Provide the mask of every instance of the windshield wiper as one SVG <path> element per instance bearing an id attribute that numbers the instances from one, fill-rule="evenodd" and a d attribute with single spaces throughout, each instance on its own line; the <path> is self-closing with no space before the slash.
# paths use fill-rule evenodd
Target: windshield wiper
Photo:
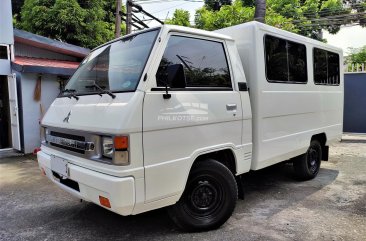
<path id="1" fill-rule="evenodd" d="M 107 90 L 103 89 L 104 88 L 98 85 L 98 84 L 94 82 L 93 85 L 85 86 L 85 88 L 96 88 L 102 92 L 99 93 L 107 94 L 113 98 L 113 99 L 117 96 L 111 92 Z"/>
<path id="2" fill-rule="evenodd" d="M 77 91 L 74 89 L 64 89 L 66 90 L 62 90 L 61 93 L 72 93 Z"/>
<path id="3" fill-rule="evenodd" d="M 79 97 L 74 94 L 76 91 L 75 89 L 66 89 L 60 92 L 63 93 L 69 93 L 69 96 L 68 96 L 71 100 L 71 97 L 76 98 L 74 99 L 79 100 Z"/>

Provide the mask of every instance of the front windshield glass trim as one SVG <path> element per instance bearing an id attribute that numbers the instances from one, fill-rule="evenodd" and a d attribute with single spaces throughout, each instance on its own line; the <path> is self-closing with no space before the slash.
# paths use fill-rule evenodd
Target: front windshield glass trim
<path id="1" fill-rule="evenodd" d="M 103 94 L 98 90 L 90 88 L 90 91 L 86 91 L 87 87 L 96 83 L 112 93 L 116 93 L 135 92 L 140 82 L 145 70 L 153 49 L 156 43 L 161 27 L 160 27 L 126 36 L 112 41 L 96 48 L 83 60 L 74 74 L 69 80 L 65 88 L 66 89 L 77 89 L 72 94 L 77 96 Z M 142 43 L 141 47 L 138 45 L 133 46 L 132 40 L 141 35 L 156 31 L 155 35 L 150 34 L 144 38 L 136 39 L 135 42 Z M 60 93 L 58 97 L 71 97 L 70 93 L 64 92 L 66 93 Z M 125 75 L 131 75 L 131 80 L 124 81 Z M 111 51 L 113 43 L 117 47 L 116 51 Z M 133 56 L 137 55 L 136 59 L 137 60 L 129 58 L 133 53 Z M 122 85 L 122 87 L 117 88 L 112 86 L 113 85 Z M 130 85 L 124 88 L 125 82 Z M 117 54 L 122 52 L 125 56 Z M 77 88 L 78 83 L 82 88 Z M 128 49 L 128 45 L 132 45 L 132 47 Z M 147 38 L 146 43 L 142 41 Z M 102 64 L 97 64 L 99 60 Z M 135 54 L 133 47 L 137 53 Z"/>

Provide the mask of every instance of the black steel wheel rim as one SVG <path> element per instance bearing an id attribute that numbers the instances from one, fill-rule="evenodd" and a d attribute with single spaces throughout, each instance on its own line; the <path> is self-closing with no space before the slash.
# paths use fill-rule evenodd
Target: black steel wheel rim
<path id="1" fill-rule="evenodd" d="M 185 209 L 187 213 L 196 218 L 200 218 L 205 219 L 215 216 L 222 206 L 224 198 L 224 189 L 221 183 L 215 178 L 209 175 L 201 175 L 194 178 L 189 182 L 187 191 L 185 197 Z"/>

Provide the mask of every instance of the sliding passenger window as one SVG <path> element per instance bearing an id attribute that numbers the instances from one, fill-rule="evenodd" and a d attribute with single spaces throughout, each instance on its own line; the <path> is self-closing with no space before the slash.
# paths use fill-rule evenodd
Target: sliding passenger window
<path id="1" fill-rule="evenodd" d="M 326 51 L 320 49 L 316 49 L 316 47 L 313 52 L 314 56 L 314 79 L 316 84 L 323 84 L 327 83 L 327 55 Z"/>
<path id="2" fill-rule="evenodd" d="M 213 89 L 217 87 L 232 88 L 230 74 L 223 44 L 219 42 L 179 36 L 171 36 L 161 61 L 156 75 L 158 87 L 165 87 L 166 83 L 164 77 L 168 75 L 168 66 L 182 66 L 186 80 L 186 87 L 213 87 Z"/>
<path id="3" fill-rule="evenodd" d="M 306 53 L 306 49 L 305 45 L 299 44 L 289 41 L 287 41 L 288 51 L 288 55 L 289 77 L 289 82 L 297 82 L 306 83 L 307 81 L 307 72 Z"/>
<path id="4" fill-rule="evenodd" d="M 268 80 L 273 81 L 285 82 L 288 81 L 288 67 L 287 58 L 286 41 L 282 39 L 277 38 L 270 36 L 265 36 L 266 62 L 266 75 Z"/>
<path id="5" fill-rule="evenodd" d="M 328 52 L 328 84 L 333 85 L 339 85 L 340 79 L 339 68 L 339 55 L 331 52 Z"/>
<path id="6" fill-rule="evenodd" d="M 314 48 L 313 53 L 314 57 L 314 83 L 320 85 L 339 85 L 340 79 L 339 55 L 335 53 L 328 51 L 322 49 Z"/>
<path id="7" fill-rule="evenodd" d="M 302 44 L 297 43 L 283 39 L 268 35 L 265 35 L 265 51 L 266 73 L 267 80 L 270 82 L 297 83 L 307 83 L 307 74 L 306 51 L 306 46 Z"/>

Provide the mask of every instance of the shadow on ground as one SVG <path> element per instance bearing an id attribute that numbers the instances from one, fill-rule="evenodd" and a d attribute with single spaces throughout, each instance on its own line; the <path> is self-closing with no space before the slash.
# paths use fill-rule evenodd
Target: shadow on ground
<path id="1" fill-rule="evenodd" d="M 41 177 L 34 161 L 24 160 L 18 163 L 4 161 L 0 162 L 0 171 L 8 171 L 14 180 L 9 182 L 1 182 L 1 200 L 0 240 L 17 239 L 36 240 L 43 239 L 72 240 L 100 240 L 127 239 L 131 240 L 150 239 L 168 240 L 175 239 L 186 239 L 190 237 L 178 230 L 167 216 L 165 208 L 133 216 L 124 217 L 113 213 L 92 203 L 81 202 L 59 189 L 45 178 Z M 306 182 L 299 182 L 293 179 L 292 165 L 288 164 L 281 164 L 258 171 L 245 174 L 243 178 L 245 193 L 245 200 L 238 200 L 237 207 L 233 215 L 233 220 L 240 220 L 249 216 L 258 215 L 264 218 L 268 218 L 295 203 L 322 189 L 334 181 L 338 175 L 338 171 L 322 168 L 317 178 Z M 220 230 L 225 231 L 227 225 Z M 213 235 L 219 231 L 212 231 Z"/>

